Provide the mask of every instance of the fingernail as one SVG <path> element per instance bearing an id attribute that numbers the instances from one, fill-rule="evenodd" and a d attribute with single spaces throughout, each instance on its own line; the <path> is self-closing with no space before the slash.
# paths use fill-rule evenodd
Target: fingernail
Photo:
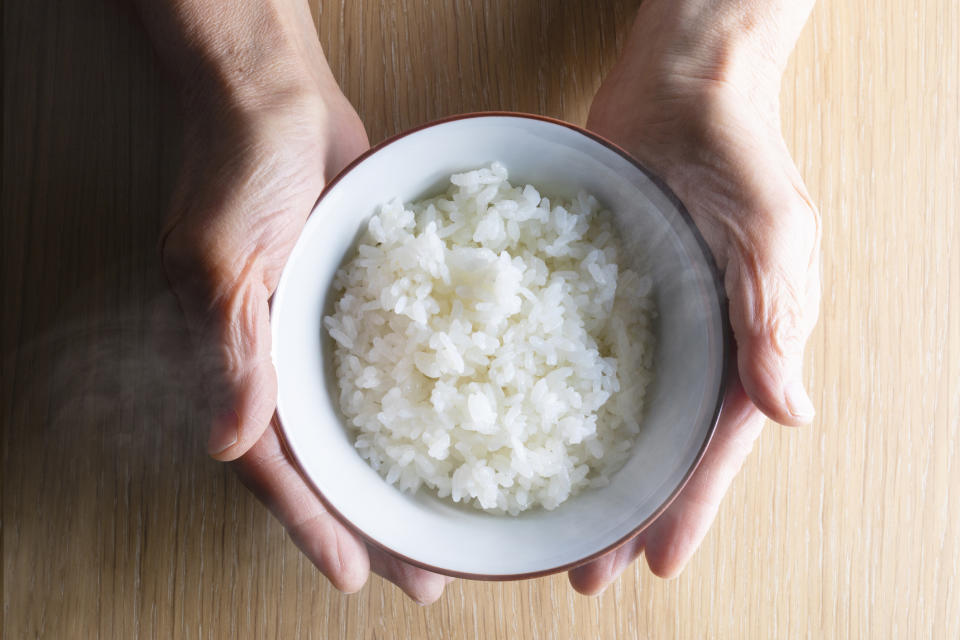
<path id="1" fill-rule="evenodd" d="M 788 384 L 786 388 L 785 397 L 786 403 L 792 415 L 802 420 L 807 421 L 811 420 L 815 414 L 815 409 L 801 381 L 797 380 Z"/>
<path id="2" fill-rule="evenodd" d="M 211 455 L 216 455 L 226 450 L 238 441 L 239 418 L 236 412 L 232 409 L 223 413 L 213 422 L 208 443 L 208 453 Z"/>

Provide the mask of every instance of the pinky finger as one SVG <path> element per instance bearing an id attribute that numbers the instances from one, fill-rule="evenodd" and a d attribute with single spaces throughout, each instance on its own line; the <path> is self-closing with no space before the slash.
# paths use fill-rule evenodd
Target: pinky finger
<path id="1" fill-rule="evenodd" d="M 370 546 L 368 550 L 372 570 L 376 573 L 398 586 L 408 596 L 419 604 L 424 605 L 430 604 L 436 601 L 441 597 L 445 587 L 452 579 L 448 577 L 419 568 L 404 562 L 374 547 Z"/>
<path id="2" fill-rule="evenodd" d="M 616 549 L 588 563 L 572 569 L 569 573 L 569 580 L 573 588 L 581 594 L 592 596 L 600 594 L 630 565 L 638 558 L 643 551 L 645 542 L 643 532 Z"/>

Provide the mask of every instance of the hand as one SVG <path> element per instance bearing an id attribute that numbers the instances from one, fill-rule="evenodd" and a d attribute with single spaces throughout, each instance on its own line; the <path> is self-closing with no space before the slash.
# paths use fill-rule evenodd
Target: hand
<path id="1" fill-rule="evenodd" d="M 621 146 L 667 182 L 686 206 L 713 253 L 723 275 L 736 347 L 737 375 L 731 380 L 714 438 L 696 472 L 671 506 L 646 530 L 615 551 L 570 572 L 572 587 L 588 595 L 601 591 L 643 552 L 653 573 L 666 578 L 678 574 L 700 544 L 716 514 L 723 496 L 761 432 L 765 415 L 784 425 L 797 425 L 811 421 L 815 412 L 802 384 L 803 349 L 818 316 L 820 219 L 780 134 L 778 95 L 780 66 L 786 57 L 742 45 L 735 36 L 714 40 L 669 32 L 672 15 L 644 2 L 622 59 L 604 82 L 593 103 L 586 126 Z"/>
<path id="2" fill-rule="evenodd" d="M 357 115 L 337 87 L 327 67 L 307 14 L 287 22 L 308 26 L 296 36 L 276 32 L 273 53 L 266 69 L 258 69 L 256 60 L 245 66 L 232 49 L 225 67 L 215 60 L 204 70 L 204 82 L 186 88 L 187 120 L 183 170 L 162 244 L 163 266 L 187 319 L 195 343 L 213 417 L 208 447 L 213 458 L 231 462 L 239 477 L 281 521 L 296 544 L 338 589 L 351 593 L 363 587 L 371 568 L 401 587 L 412 598 L 424 604 L 439 598 L 448 579 L 403 563 L 365 544 L 327 512 L 284 451 L 274 418 L 277 379 L 270 357 L 269 302 L 285 263 L 320 192 L 329 179 L 368 147 L 367 136 Z M 240 68 L 243 76 L 235 79 L 229 70 Z M 255 22 L 261 38 L 264 21 Z"/>

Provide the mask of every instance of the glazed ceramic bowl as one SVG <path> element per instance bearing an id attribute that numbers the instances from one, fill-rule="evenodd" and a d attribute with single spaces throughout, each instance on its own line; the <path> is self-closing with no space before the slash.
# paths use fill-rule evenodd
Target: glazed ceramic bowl
<path id="1" fill-rule="evenodd" d="M 676 496 L 701 459 L 713 433 L 723 399 L 729 332 L 719 277 L 707 247 L 677 198 L 660 182 L 616 146 L 582 129 L 557 121 L 519 114 L 489 113 L 453 117 L 414 129 L 376 146 L 344 170 L 323 192 L 289 259 L 272 302 L 272 352 L 279 383 L 277 414 L 290 453 L 329 510 L 366 540 L 411 563 L 443 574 L 482 579 L 511 579 L 537 576 L 571 568 L 617 547 L 652 522 Z M 331 283 L 336 270 L 354 249 L 359 232 L 381 204 L 397 196 L 406 203 L 443 191 L 450 175 L 497 161 L 505 163 L 512 183 L 532 183 L 546 193 L 572 197 L 581 189 L 591 193 L 616 216 L 628 258 L 653 277 L 656 303 L 654 372 L 642 425 L 628 461 L 606 488 L 586 490 L 551 511 L 536 509 L 515 516 L 493 515 L 439 499 L 422 489 L 411 496 L 390 485 L 359 456 L 337 404 L 337 385 L 331 361 L 333 345 L 322 327 L 322 317 L 332 309 Z"/>

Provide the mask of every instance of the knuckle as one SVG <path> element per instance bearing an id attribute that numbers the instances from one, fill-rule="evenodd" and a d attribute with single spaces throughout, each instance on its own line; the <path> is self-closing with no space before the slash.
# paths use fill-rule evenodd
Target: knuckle
<path id="1" fill-rule="evenodd" d="M 162 266 L 170 287 L 176 295 L 186 318 L 190 332 L 194 335 L 198 368 L 203 375 L 218 381 L 236 381 L 244 374 L 246 363 L 252 355 L 261 352 L 257 323 L 265 298 L 265 289 L 255 272 L 256 262 L 252 259 L 243 263 L 222 255 L 226 252 L 209 238 L 209 234 L 183 223 L 173 226 L 165 235 L 161 249 Z"/>
<path id="2" fill-rule="evenodd" d="M 822 232 L 822 218 L 819 211 L 808 198 L 803 197 L 792 207 L 791 216 L 792 223 L 803 242 L 809 248 L 811 260 L 819 249 Z"/>
<path id="3" fill-rule="evenodd" d="M 819 252 L 821 225 L 819 213 L 806 198 L 798 197 L 777 212 L 767 211 L 758 217 L 767 224 L 757 226 L 737 243 L 735 254 L 738 280 L 734 285 L 742 291 L 748 319 L 754 333 L 771 335 L 774 347 L 781 355 L 792 354 L 802 350 L 807 334 L 808 316 L 816 317 L 819 304 Z"/>
<path id="4" fill-rule="evenodd" d="M 178 223 L 168 229 L 161 242 L 160 258 L 163 269 L 172 286 L 175 286 L 189 275 L 195 272 L 202 261 L 194 243 L 188 241 L 183 231 L 183 223 Z"/>
<path id="5" fill-rule="evenodd" d="M 240 279 L 225 287 L 213 301 L 208 328 L 210 335 L 210 343 L 216 345 L 214 360 L 220 369 L 216 373 L 231 380 L 238 379 L 243 375 L 247 363 L 261 351 L 258 339 L 258 315 L 261 302 L 255 282 L 249 279 Z"/>
<path id="6" fill-rule="evenodd" d="M 168 230 L 163 238 L 161 246 L 161 265 L 170 287 L 180 300 L 188 315 L 196 314 L 205 315 L 204 302 L 209 301 L 214 295 L 218 281 L 215 258 L 211 255 L 209 243 L 205 241 L 202 232 L 193 228 L 186 222 L 182 220 Z"/>
<path id="7" fill-rule="evenodd" d="M 764 328 L 771 338 L 771 343 L 776 352 L 782 357 L 795 355 L 802 352 L 805 341 L 803 322 L 804 311 L 797 299 L 794 288 L 785 285 L 777 290 L 772 300 L 768 305 L 767 315 L 764 319 Z"/>
<path id="8" fill-rule="evenodd" d="M 803 265 L 809 269 L 817 262 L 822 235 L 822 218 L 821 213 L 808 194 L 804 185 L 798 181 L 793 183 L 794 196 L 790 200 L 787 206 L 787 222 L 785 226 L 790 232 L 789 240 L 801 253 L 805 251 Z"/>
<path id="9" fill-rule="evenodd" d="M 799 287 L 796 278 L 778 261 L 760 253 L 740 250 L 738 254 L 734 281 L 727 284 L 736 292 L 745 329 L 753 336 L 769 336 L 773 348 L 781 357 L 802 351 L 805 340 L 803 319 L 806 314 L 805 287 Z"/>
<path id="10" fill-rule="evenodd" d="M 241 288 L 244 282 L 265 282 L 265 275 L 269 270 L 270 256 L 263 250 L 274 242 L 274 238 L 263 239 L 261 230 L 254 228 L 250 234 L 239 233 L 226 222 L 197 219 L 193 216 L 184 216 L 168 229 L 161 242 L 161 265 L 171 287 L 177 294 L 213 301 L 226 295 L 232 288 Z M 256 240 L 247 241 L 239 240 L 238 236 L 252 235 Z"/>
<path id="11" fill-rule="evenodd" d="M 161 241 L 160 256 L 162 268 L 170 287 L 185 306 L 185 311 L 203 316 L 210 312 L 214 306 L 222 306 L 222 299 L 228 299 L 232 290 L 241 288 L 244 281 L 250 279 L 257 267 L 256 256 L 250 256 L 244 251 L 238 251 L 214 229 L 207 225 L 193 223 L 186 219 L 181 219 L 166 232 Z"/>
<path id="12" fill-rule="evenodd" d="M 225 257 L 220 244 L 211 232 L 201 225 L 191 224 L 187 219 L 182 219 L 170 228 L 163 239 L 161 249 L 161 260 L 164 271 L 172 286 L 176 288 L 185 283 L 203 281 L 213 282 L 224 279 L 229 273 L 224 267 Z"/>

